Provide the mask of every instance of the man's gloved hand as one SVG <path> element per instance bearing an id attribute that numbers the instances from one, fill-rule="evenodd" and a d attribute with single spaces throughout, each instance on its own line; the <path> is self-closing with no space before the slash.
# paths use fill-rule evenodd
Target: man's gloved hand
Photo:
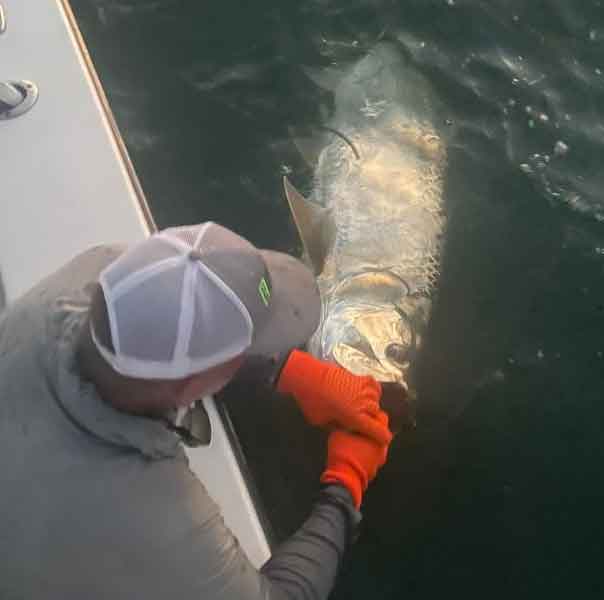
<path id="1" fill-rule="evenodd" d="M 375 477 L 378 470 L 386 461 L 389 444 L 379 444 L 365 436 L 338 429 L 329 434 L 328 445 L 327 466 L 321 477 L 321 483 L 338 483 L 350 490 L 356 509 L 360 507 L 363 495 L 368 485 Z M 388 416 L 381 410 L 376 417 L 384 426 L 388 428 Z"/>
<path id="2" fill-rule="evenodd" d="M 391 441 L 393 435 L 380 417 L 380 404 L 381 388 L 379 383 L 370 376 L 357 376 L 334 364 L 321 361 L 302 351 L 294 350 L 289 356 L 280 374 L 276 388 L 279 393 L 292 394 L 309 424 L 325 426 L 331 424 L 350 431 L 360 433 L 383 445 Z"/>

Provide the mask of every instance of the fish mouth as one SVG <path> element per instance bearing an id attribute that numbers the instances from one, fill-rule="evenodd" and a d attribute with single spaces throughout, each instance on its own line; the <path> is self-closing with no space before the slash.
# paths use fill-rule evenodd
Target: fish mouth
<path id="1" fill-rule="evenodd" d="M 410 352 L 411 348 L 402 344 L 396 342 L 392 342 L 386 346 L 385 351 L 385 356 L 393 362 L 404 366 L 408 359 Z"/>
<path id="2" fill-rule="evenodd" d="M 410 292 L 408 284 L 396 274 L 386 268 L 368 270 L 351 274 L 338 282 L 326 295 L 329 299 L 323 306 L 324 319 L 319 331 L 321 355 L 336 361 L 339 365 L 358 375 L 369 375 L 382 382 L 395 382 L 405 385 L 405 379 L 416 345 L 415 327 L 402 307 Z"/>
<path id="3" fill-rule="evenodd" d="M 340 365 L 356 375 L 368 375 L 381 382 L 399 382 L 406 386 L 403 368 L 399 369 L 381 361 L 379 359 L 375 360 L 364 352 L 346 343 L 341 343 L 336 346 L 333 351 L 333 359 Z"/>
<path id="4" fill-rule="evenodd" d="M 393 305 L 379 307 L 358 305 L 353 308 L 349 308 L 344 316 L 348 323 L 344 330 L 340 329 L 341 337 L 332 347 L 331 354 L 336 362 L 357 375 L 369 375 L 382 382 L 396 382 L 406 386 L 405 378 L 416 343 L 415 333 L 407 316 L 399 307 Z"/>

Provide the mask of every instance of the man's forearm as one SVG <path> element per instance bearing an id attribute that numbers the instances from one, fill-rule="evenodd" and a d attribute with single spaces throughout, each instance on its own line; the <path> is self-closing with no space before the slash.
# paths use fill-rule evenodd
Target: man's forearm
<path id="1" fill-rule="evenodd" d="M 336 575 L 346 549 L 356 534 L 356 529 L 360 520 L 360 514 L 354 507 L 350 494 L 344 487 L 337 485 L 329 485 L 322 490 L 310 516 L 304 524 L 294 535 L 281 545 L 261 570 L 279 596 L 288 600 L 323 600 L 327 598 L 333 587 Z"/>

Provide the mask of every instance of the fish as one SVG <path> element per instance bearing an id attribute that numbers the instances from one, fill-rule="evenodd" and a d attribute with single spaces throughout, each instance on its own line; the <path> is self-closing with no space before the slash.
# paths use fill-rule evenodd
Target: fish
<path id="1" fill-rule="evenodd" d="M 283 180 L 285 194 L 304 249 L 304 258 L 315 271 L 322 302 L 320 324 L 308 343 L 308 350 L 319 358 L 334 361 L 357 375 L 370 375 L 382 382 L 393 382 L 413 389 L 414 371 L 438 285 L 446 220 L 443 193 L 447 154 L 446 141 L 437 126 L 442 106 L 428 80 L 392 42 L 381 41 L 356 62 L 340 72 L 331 70 L 308 74 L 319 84 L 333 92 L 334 110 L 313 158 L 308 154 L 309 140 L 297 144 L 314 168 L 310 195 L 306 198 L 285 176 Z"/>

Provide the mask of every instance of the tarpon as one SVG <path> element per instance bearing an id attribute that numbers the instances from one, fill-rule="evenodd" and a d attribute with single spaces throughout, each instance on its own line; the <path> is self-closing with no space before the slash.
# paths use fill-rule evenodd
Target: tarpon
<path id="1" fill-rule="evenodd" d="M 307 200 L 285 179 L 285 192 L 308 259 L 314 265 L 322 300 L 321 322 L 309 345 L 310 351 L 319 357 L 333 360 L 357 374 L 369 374 L 381 381 L 397 382 L 406 385 L 425 331 L 438 278 L 442 236 L 445 225 L 443 206 L 443 178 L 446 161 L 446 147 L 436 128 L 437 100 L 428 82 L 390 43 L 381 43 L 342 74 L 333 88 L 335 109 L 328 128 L 331 132 L 317 156 L 311 195 Z M 320 74 L 316 81 L 324 83 L 326 74 Z"/>

